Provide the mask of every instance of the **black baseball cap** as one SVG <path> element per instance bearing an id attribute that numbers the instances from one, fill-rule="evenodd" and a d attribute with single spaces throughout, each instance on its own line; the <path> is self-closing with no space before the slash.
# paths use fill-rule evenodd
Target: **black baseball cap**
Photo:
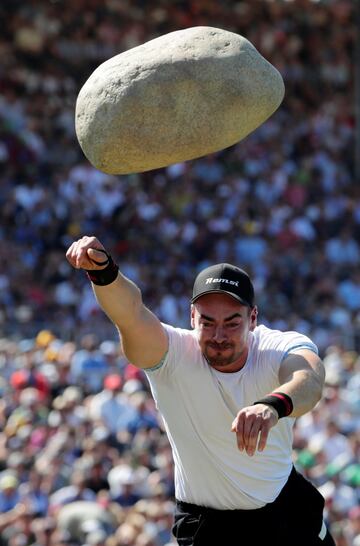
<path id="1" fill-rule="evenodd" d="M 242 304 L 250 307 L 254 307 L 254 288 L 249 276 L 245 271 L 233 265 L 226 263 L 221 263 L 210 266 L 200 272 L 197 276 L 194 283 L 193 292 L 191 303 L 193 303 L 201 296 L 208 293 L 225 293 L 236 299 Z"/>

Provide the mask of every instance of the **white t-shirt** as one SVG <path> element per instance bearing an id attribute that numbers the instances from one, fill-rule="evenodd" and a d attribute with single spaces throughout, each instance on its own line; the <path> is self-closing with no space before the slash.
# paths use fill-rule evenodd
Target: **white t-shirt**
<path id="1" fill-rule="evenodd" d="M 162 364 L 146 371 L 157 407 L 163 416 L 175 463 L 175 493 L 178 500 L 218 509 L 254 509 L 274 501 L 285 484 L 292 468 L 292 436 L 293 418 L 282 418 L 270 431 L 266 447 L 263 452 L 256 451 L 252 457 L 238 450 L 235 433 L 231 431 L 231 424 L 240 409 L 247 406 L 279 387 L 278 371 L 281 363 L 287 354 L 301 348 L 308 348 L 317 352 L 316 346 L 305 336 L 295 332 L 282 332 L 259 325 L 250 336 L 250 346 L 247 360 L 240 372 L 224 373 L 211 368 L 202 354 L 195 331 L 182 329 L 164 325 L 169 337 L 169 350 Z"/>

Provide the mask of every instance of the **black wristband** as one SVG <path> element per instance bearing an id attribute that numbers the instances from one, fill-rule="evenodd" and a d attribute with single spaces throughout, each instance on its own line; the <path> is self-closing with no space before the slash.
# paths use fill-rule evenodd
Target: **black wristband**
<path id="1" fill-rule="evenodd" d="M 87 275 L 91 282 L 96 285 L 103 286 L 110 284 L 117 278 L 119 268 L 115 263 L 110 255 L 106 252 L 101 250 L 106 255 L 107 259 L 106 261 L 100 263 L 99 261 L 91 260 L 98 265 L 105 265 L 106 262 L 108 264 L 104 269 L 98 270 L 86 270 Z"/>
<path id="2" fill-rule="evenodd" d="M 274 392 L 261 399 L 257 401 L 252 405 L 260 404 L 264 404 L 272 406 L 277 411 L 279 418 L 285 417 L 291 414 L 293 410 L 293 405 L 291 397 L 284 393 L 280 392 Z"/>

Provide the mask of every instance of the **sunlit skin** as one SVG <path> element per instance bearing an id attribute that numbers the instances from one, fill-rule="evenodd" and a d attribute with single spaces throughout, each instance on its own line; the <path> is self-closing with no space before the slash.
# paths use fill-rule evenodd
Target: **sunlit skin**
<path id="1" fill-rule="evenodd" d="M 201 296 L 191 307 L 191 325 L 197 331 L 199 343 L 203 353 L 210 366 L 219 371 L 229 373 L 238 371 L 245 365 L 248 353 L 249 332 L 255 330 L 257 319 L 257 307 L 250 308 L 238 302 L 235 298 L 223 293 L 211 293 Z"/>

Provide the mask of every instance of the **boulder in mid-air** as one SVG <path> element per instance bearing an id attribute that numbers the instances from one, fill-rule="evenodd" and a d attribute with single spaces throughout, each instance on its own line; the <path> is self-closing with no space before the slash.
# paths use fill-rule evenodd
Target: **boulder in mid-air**
<path id="1" fill-rule="evenodd" d="M 79 92 L 76 107 L 76 133 L 84 154 L 95 167 L 107 173 L 122 174 L 145 171 L 192 159 L 215 152 L 235 144 L 257 128 L 279 107 L 284 95 L 284 83 L 278 70 L 267 61 L 247 39 L 235 33 L 211 27 L 193 27 L 164 35 L 113 57 L 102 64 L 92 73 Z"/>

